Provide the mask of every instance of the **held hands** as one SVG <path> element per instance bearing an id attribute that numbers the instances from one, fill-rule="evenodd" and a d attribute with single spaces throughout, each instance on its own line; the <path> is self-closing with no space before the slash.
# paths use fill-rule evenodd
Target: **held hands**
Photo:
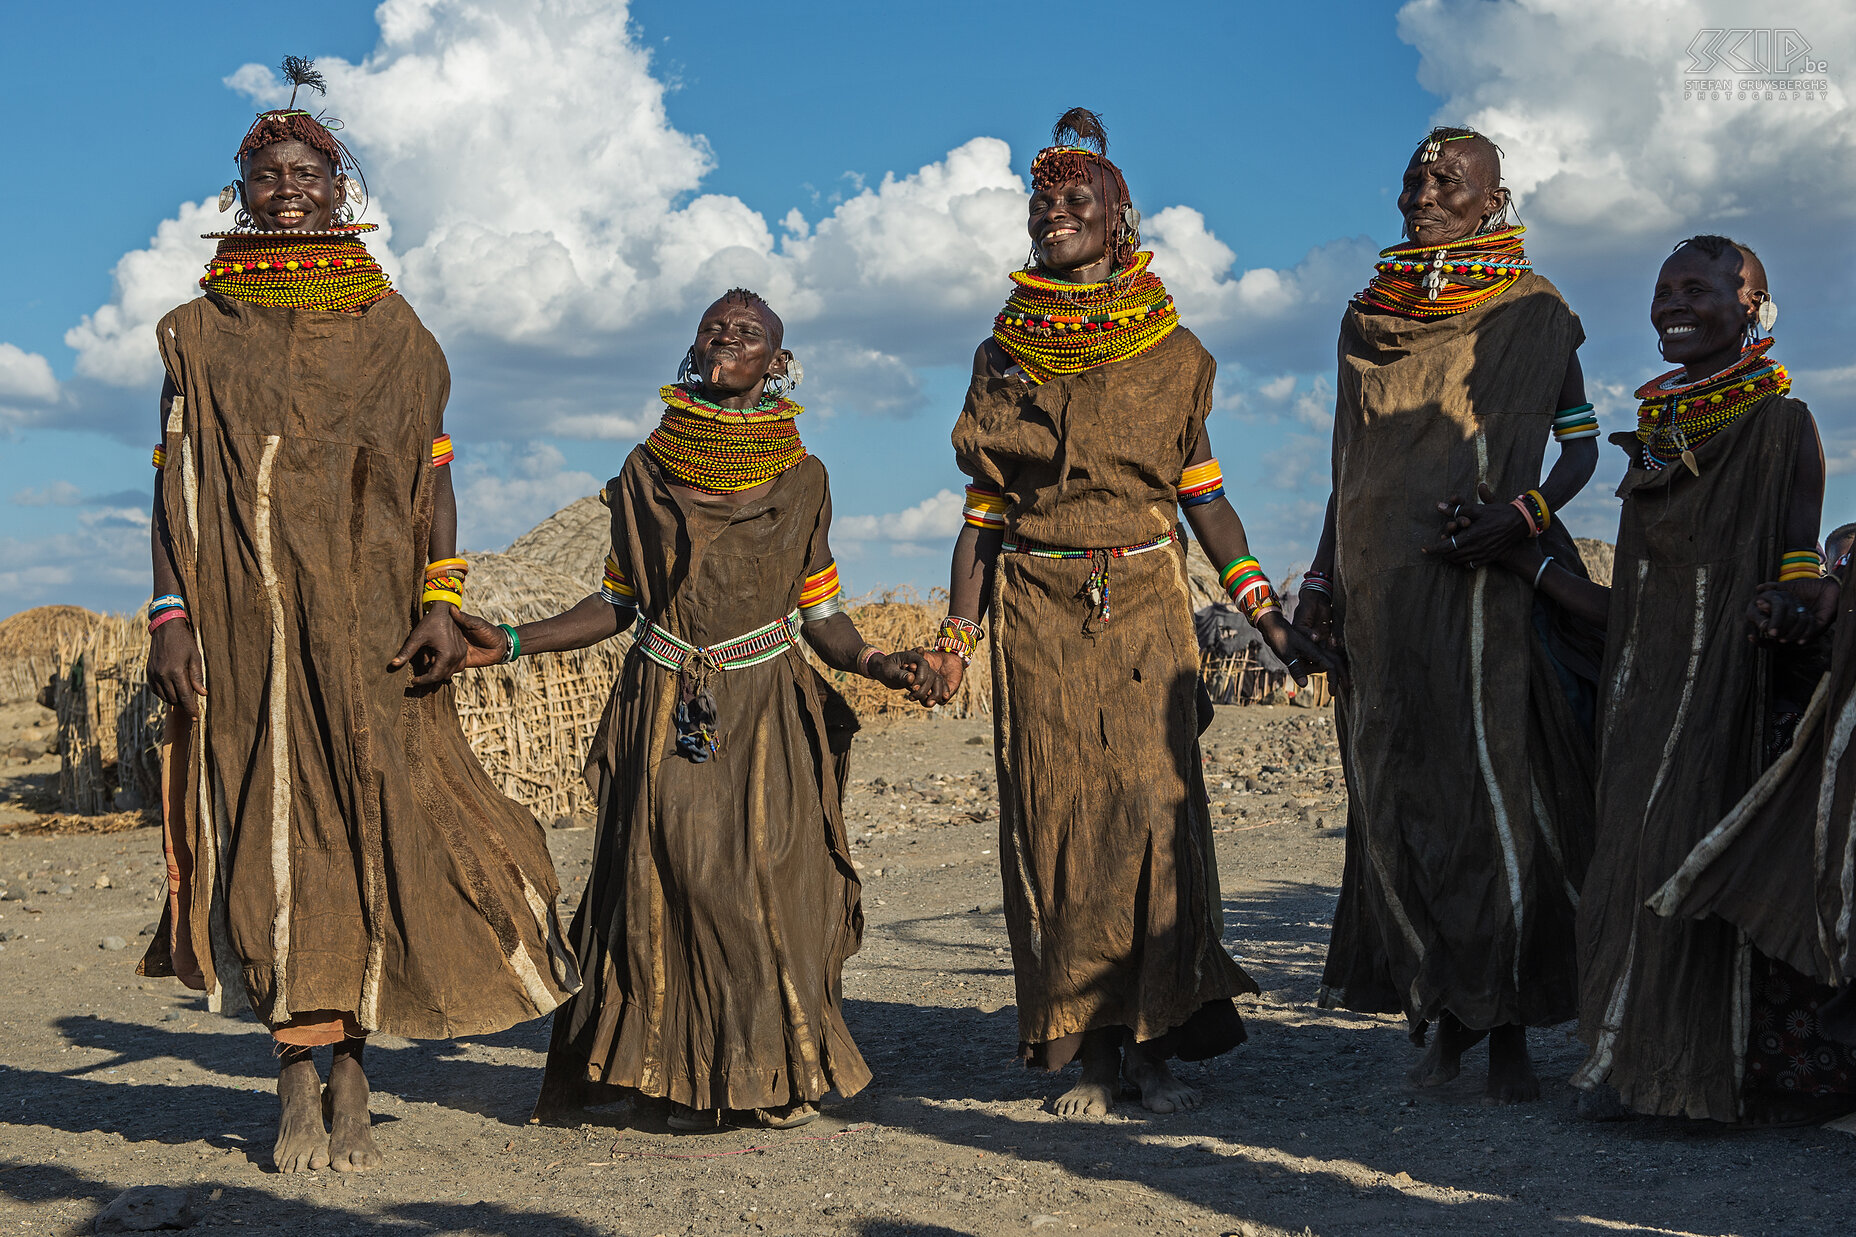
<path id="1" fill-rule="evenodd" d="M 189 619 L 182 617 L 161 624 L 153 634 L 147 670 L 148 681 L 158 697 L 170 706 L 180 710 L 190 718 L 197 718 L 199 711 L 196 699 L 207 694 L 204 678 L 204 666 Z"/>
<path id="2" fill-rule="evenodd" d="M 959 656 L 950 652 L 934 650 L 917 650 L 934 670 L 940 683 L 940 691 L 933 698 L 922 701 L 928 706 L 943 704 L 958 692 L 968 668 Z"/>
<path id="3" fill-rule="evenodd" d="M 1333 603 L 1329 595 L 1318 590 L 1305 587 L 1299 594 L 1293 627 L 1308 637 L 1315 645 L 1338 658 L 1342 653 L 1341 644 L 1335 627 Z"/>
<path id="4" fill-rule="evenodd" d="M 464 668 L 478 668 L 503 663 L 509 652 L 509 637 L 496 625 L 477 615 L 458 610 L 453 613 L 453 622 L 469 646 L 463 663 Z"/>
<path id="5" fill-rule="evenodd" d="M 1795 580 L 1784 583 L 1771 582 L 1760 585 L 1755 600 L 1747 607 L 1746 618 L 1749 641 L 1754 643 L 1801 644 L 1813 639 L 1834 620 L 1840 597 L 1840 583 L 1834 575 L 1812 580 Z"/>
<path id="6" fill-rule="evenodd" d="M 415 627 L 388 666 L 389 670 L 397 670 L 410 663 L 415 672 L 410 684 L 418 688 L 445 682 L 465 665 L 468 645 L 452 616 L 456 609 L 447 602 L 435 602 Z"/>
<path id="7" fill-rule="evenodd" d="M 1337 671 L 1341 664 L 1305 631 L 1285 620 L 1279 610 L 1273 610 L 1257 619 L 1258 632 L 1271 649 L 1285 664 L 1298 686 L 1306 684 L 1309 674 L 1321 671 Z"/>
<path id="8" fill-rule="evenodd" d="M 1435 504 L 1444 521 L 1441 540 L 1423 548 L 1424 553 L 1439 557 L 1468 570 L 1497 563 L 1519 573 L 1528 573 L 1541 561 L 1537 544 L 1528 535 L 1528 522 L 1512 504 L 1496 502 L 1488 483 L 1477 484 L 1477 502 L 1452 497 Z"/>
<path id="9" fill-rule="evenodd" d="M 910 699 L 929 708 L 942 703 L 952 694 L 932 658 L 938 655 L 917 649 L 881 654 L 870 658 L 866 668 L 869 677 L 889 688 L 904 691 Z"/>

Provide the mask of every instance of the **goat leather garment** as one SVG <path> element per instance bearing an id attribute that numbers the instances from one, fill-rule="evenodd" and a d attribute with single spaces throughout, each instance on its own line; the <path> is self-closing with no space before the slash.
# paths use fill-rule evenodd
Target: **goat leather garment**
<path id="1" fill-rule="evenodd" d="M 1591 1052 L 1573 1080 L 1585 1088 L 1609 1082 L 1635 1112 L 1732 1121 L 1741 1114 L 1743 1061 L 1749 1040 L 1752 949 L 1729 922 L 1660 918 L 1646 904 L 1758 780 L 1766 764 L 1772 655 L 1747 641 L 1743 617 L 1760 584 L 1777 576 L 1800 436 L 1811 422 L 1805 404 L 1775 394 L 1692 451 L 1699 475 L 1679 463 L 1655 472 L 1641 468 L 1634 433 L 1613 436 L 1632 458 L 1619 492 L 1622 502 L 1600 701 L 1599 835 L 1578 924 L 1581 968 L 1580 1033 Z M 1791 895 L 1807 901 L 1811 884 L 1802 880 Z"/>
<path id="2" fill-rule="evenodd" d="M 1739 929 L 1760 952 L 1825 985 L 1843 986 L 1856 977 L 1856 946 L 1852 942 L 1852 919 L 1856 912 L 1856 699 L 1856 588 L 1845 584 L 1835 625 L 1831 665 L 1797 726 L 1791 746 L 1759 778 L 1729 814 L 1701 839 L 1650 904 L 1659 914 L 1690 918 L 1716 916 Z"/>
<path id="3" fill-rule="evenodd" d="M 1349 306 L 1341 327 L 1332 465 L 1335 514 L 1334 603 L 1350 673 L 1336 706 L 1349 803 L 1345 864 L 1320 999 L 1324 1005 L 1378 1013 L 1403 1012 L 1415 1033 L 1447 1011 L 1471 1028 L 1560 1023 L 1576 1013 L 1574 909 L 1592 845 L 1593 745 L 1564 683 L 1576 672 L 1567 617 L 1539 603 L 1528 581 L 1495 566 L 1466 570 L 1420 551 L 1437 540 L 1442 523 L 1436 504 L 1450 495 L 1472 500 L 1484 481 L 1503 499 L 1537 486 L 1564 375 L 1584 334 L 1578 320 L 1548 280 L 1527 272 L 1503 295 L 1451 317 L 1421 321 Z M 1583 574 L 1581 559 L 1557 520 L 1541 540 L 1560 565 Z M 1590 632 L 1587 677 L 1597 665 L 1597 635 Z"/>
<path id="4" fill-rule="evenodd" d="M 675 714 L 684 676 L 647 659 L 633 647 L 593 742 L 586 774 L 601 806 L 589 884 L 570 931 L 590 983 L 556 1015 L 543 1094 L 602 1082 L 700 1109 L 769 1109 L 859 1091 L 872 1077 L 842 1017 L 841 971 L 862 940 L 861 888 L 850 856 L 840 804 L 854 716 L 793 643 L 768 661 L 707 676 L 716 705 L 717 752 L 701 764 L 677 754 Z M 681 486 L 640 446 L 607 488 L 614 552 L 637 589 L 641 614 L 688 644 L 707 648 L 781 619 L 795 609 L 804 576 L 830 562 L 827 470 L 815 456 L 802 459 L 742 505 Z"/>
<path id="5" fill-rule="evenodd" d="M 1164 1052 L 1195 1060 L 1227 1051 L 1246 1037 L 1232 998 L 1259 989 L 1222 946 L 1222 912 L 1199 745 L 1198 660 L 1183 545 L 1108 560 L 1109 620 L 1095 623 L 1083 587 L 1100 561 L 999 554 L 989 603 L 1004 899 L 1016 980 L 1021 1051 L 1029 1063 L 1055 1069 L 1075 1055 L 1085 1030 L 1123 1026 Z M 1016 378 L 975 378 L 952 437 L 961 469 L 1007 496 L 1007 538 L 1084 549 L 1136 545 L 1170 533 L 1177 525 L 1176 486 L 1210 409 L 1215 363 L 1191 333 L 1180 327 L 1147 353 L 1033 386 Z"/>
<path id="6" fill-rule="evenodd" d="M 449 688 L 409 689 L 411 671 L 386 668 L 417 619 L 436 490 L 430 447 L 440 428 L 450 380 L 442 352 L 402 297 L 391 296 L 358 313 L 261 307 L 210 294 L 171 311 L 156 327 L 170 385 L 159 492 L 209 687 L 198 723 L 175 717 L 163 780 L 171 901 L 142 973 L 181 975 L 220 1009 L 248 1003 L 273 1031 L 298 1020 L 419 1038 L 487 1034 L 552 1011 L 580 982 L 556 910 L 558 887 L 541 825 L 496 789 L 468 749 Z"/>

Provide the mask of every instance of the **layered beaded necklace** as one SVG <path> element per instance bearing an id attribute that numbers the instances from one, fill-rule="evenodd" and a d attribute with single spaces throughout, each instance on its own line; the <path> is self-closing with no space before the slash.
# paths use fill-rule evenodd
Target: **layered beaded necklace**
<path id="1" fill-rule="evenodd" d="M 1147 270 L 1154 254 L 1144 251 L 1136 253 L 1132 262 L 1105 282 L 1092 284 L 1063 283 L 1031 270 L 1013 272 L 1011 277 L 1016 286 L 1004 309 L 996 318 L 992 337 L 1038 383 L 1139 355 L 1163 340 L 1178 324 L 1177 310 L 1161 279 Z"/>
<path id="2" fill-rule="evenodd" d="M 658 427 L 647 438 L 643 446 L 681 484 L 710 493 L 732 493 L 767 482 L 798 463 L 807 455 L 793 420 L 804 408 L 788 399 L 768 397 L 749 410 L 729 410 L 695 396 L 687 387 L 670 384 L 659 391 L 667 409 Z"/>
<path id="3" fill-rule="evenodd" d="M 1699 476 L 1692 451 L 1768 396 L 1788 394 L 1791 386 L 1790 376 L 1782 365 L 1765 357 L 1774 341 L 1769 337 L 1746 347 L 1735 364 L 1716 374 L 1693 382 L 1683 382 L 1686 370 L 1678 368 L 1643 385 L 1634 393 L 1640 401 L 1637 436 L 1641 443 L 1644 467 L 1656 472 L 1679 459 Z"/>
<path id="4" fill-rule="evenodd" d="M 280 231 L 222 235 L 216 253 L 199 282 L 202 288 L 241 302 L 274 307 L 353 312 L 393 294 L 394 288 L 357 234 L 376 225 L 333 229 L 298 239 Z"/>
<path id="5" fill-rule="evenodd" d="M 1373 278 L 1355 300 L 1367 308 L 1419 319 L 1437 319 L 1456 315 L 1502 295 L 1531 266 L 1521 242 L 1524 226 L 1518 226 L 1439 245 L 1388 248 L 1382 251 Z"/>

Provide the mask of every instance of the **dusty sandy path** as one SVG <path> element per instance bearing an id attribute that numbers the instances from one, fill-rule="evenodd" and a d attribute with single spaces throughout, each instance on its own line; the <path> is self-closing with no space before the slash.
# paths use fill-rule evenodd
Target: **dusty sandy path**
<path id="1" fill-rule="evenodd" d="M 1130 1106 L 1097 1123 L 1060 1123 L 1044 1106 L 1068 1084 L 1019 1069 L 998 887 L 990 731 L 976 722 L 913 722 L 870 728 L 858 740 L 851 818 L 866 879 L 867 941 L 845 974 L 849 1021 L 878 1078 L 803 1133 L 673 1137 L 653 1118 L 616 1110 L 580 1130 L 526 1124 L 547 1033 L 545 1022 L 467 1044 L 382 1040 L 368 1054 L 386 1170 L 361 1177 L 280 1177 L 267 1169 L 274 1100 L 267 1038 L 253 1025 L 209 1015 L 172 981 L 138 981 L 131 970 L 157 906 L 159 839 L 152 829 L 98 837 L 0 836 L 0 947 L 0 1233 L 86 1233 L 100 1207 L 130 1185 L 189 1187 L 203 1227 L 250 1233 L 794 1234 L 918 1235 L 1041 1233 L 1450 1234 L 1830 1234 L 1856 1231 L 1856 1137 L 1818 1130 L 1741 1134 L 1662 1121 L 1592 1128 L 1575 1121 L 1565 1077 L 1579 1056 L 1563 1029 L 1535 1035 L 1548 1094 L 1541 1104 L 1503 1111 L 1479 1103 L 1481 1060 L 1443 1094 L 1414 1095 L 1401 1082 L 1414 1055 L 1398 1022 L 1312 1008 L 1342 856 L 1339 806 L 1328 716 L 1302 709 L 1221 709 L 1209 735 L 1229 942 L 1266 991 L 1243 1006 L 1253 1040 L 1225 1059 L 1180 1070 L 1207 1095 L 1202 1112 L 1153 1118 Z M 550 834 L 569 891 L 582 884 L 591 833 L 564 829 Z M 0 832 L 32 819 L 0 803 Z M 42 777 L 55 760 L 0 771 Z"/>

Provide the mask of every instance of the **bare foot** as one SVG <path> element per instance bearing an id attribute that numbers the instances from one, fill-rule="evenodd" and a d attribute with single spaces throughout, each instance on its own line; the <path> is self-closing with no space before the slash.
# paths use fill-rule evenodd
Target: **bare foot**
<path id="1" fill-rule="evenodd" d="M 1494 1029 L 1489 1033 L 1490 1063 L 1485 1102 L 1504 1104 L 1538 1101 L 1541 1093 L 1540 1082 L 1533 1068 L 1527 1048 L 1525 1026 L 1505 1025 Z"/>
<path id="2" fill-rule="evenodd" d="M 1086 1033 L 1081 1052 L 1082 1076 L 1077 1085 L 1057 1098 L 1053 1106 L 1057 1115 L 1065 1117 L 1099 1117 L 1107 1114 L 1120 1090 L 1121 1054 L 1118 1044 L 1122 1034 L 1118 1028 L 1096 1029 Z"/>
<path id="3" fill-rule="evenodd" d="M 294 1173 L 319 1170 L 330 1165 L 328 1139 L 320 1102 L 321 1081 L 310 1052 L 306 1050 L 287 1050 L 281 1059 L 278 1087 L 281 1109 L 277 1136 L 273 1150 L 273 1163 L 279 1173 Z"/>
<path id="4" fill-rule="evenodd" d="M 1140 1089 L 1142 1105 L 1155 1113 L 1170 1113 L 1195 1109 L 1202 1102 L 1200 1093 L 1179 1080 L 1171 1072 L 1164 1059 L 1138 1044 L 1130 1043 L 1125 1054 L 1124 1070 L 1129 1081 Z"/>
<path id="5" fill-rule="evenodd" d="M 361 1172 L 380 1166 L 383 1157 L 371 1136 L 371 1117 L 368 1106 L 369 1086 L 362 1067 L 361 1050 L 365 1040 L 346 1040 L 336 1051 L 323 1104 L 331 1122 L 328 1148 L 330 1166 L 337 1172 Z"/>
<path id="6" fill-rule="evenodd" d="M 1408 1081 L 1416 1087 L 1436 1087 L 1452 1081 L 1461 1073 L 1461 1055 L 1486 1036 L 1488 1032 L 1469 1029 L 1447 1010 L 1440 1017 L 1430 1044 L 1422 1061 L 1408 1072 Z"/>

